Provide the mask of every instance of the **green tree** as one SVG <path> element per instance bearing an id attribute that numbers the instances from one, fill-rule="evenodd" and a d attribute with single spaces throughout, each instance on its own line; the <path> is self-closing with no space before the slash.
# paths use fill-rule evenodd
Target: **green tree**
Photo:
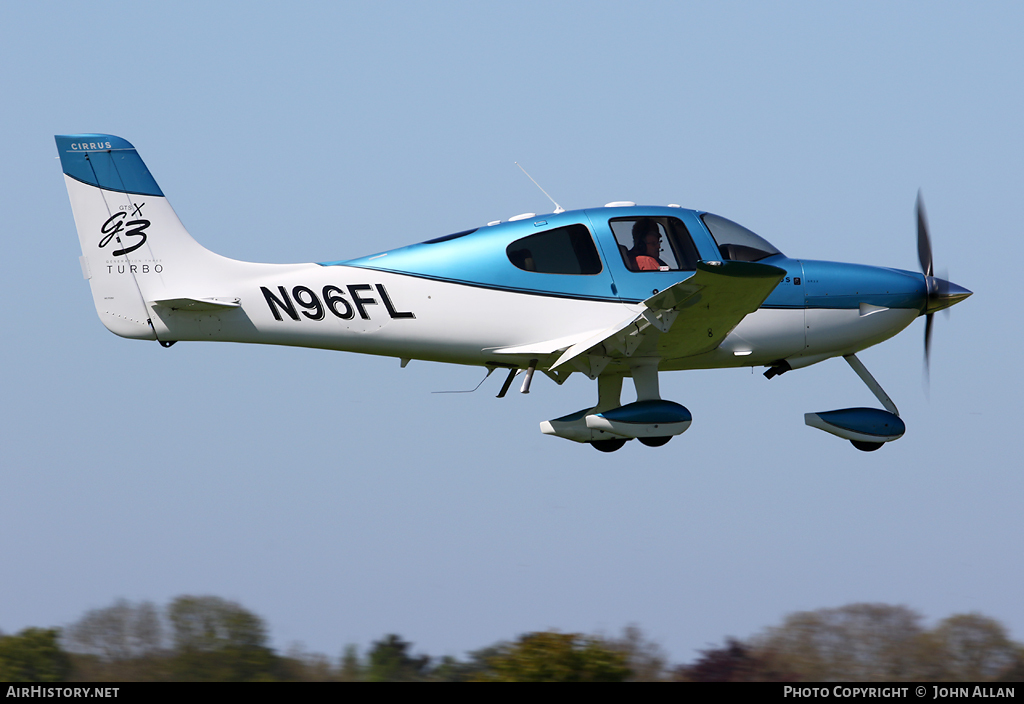
<path id="1" fill-rule="evenodd" d="M 55 682 L 66 681 L 71 671 L 70 658 L 59 644 L 60 630 L 54 629 L 26 628 L 16 635 L 0 636 L 0 682 Z"/>
<path id="2" fill-rule="evenodd" d="M 290 681 L 321 682 L 337 681 L 337 672 L 327 657 L 323 654 L 305 651 L 301 644 L 297 643 L 291 646 L 286 654 L 277 658 L 276 674 L 279 679 Z"/>
<path id="3" fill-rule="evenodd" d="M 278 658 L 267 645 L 266 627 L 261 619 L 236 603 L 212 596 L 179 596 L 171 603 L 167 611 L 172 630 L 174 653 L 172 666 L 177 677 L 189 681 L 248 681 L 276 679 L 280 674 Z"/>
<path id="4" fill-rule="evenodd" d="M 444 656 L 436 666 L 430 671 L 430 679 L 434 681 L 451 682 L 467 682 L 484 680 L 491 674 L 490 659 L 500 654 L 502 645 L 496 645 L 470 652 L 468 660 L 461 661 L 451 656 Z"/>
<path id="5" fill-rule="evenodd" d="M 1024 682 L 1024 647 L 1017 644 L 1013 663 L 994 680 L 1000 682 Z"/>
<path id="6" fill-rule="evenodd" d="M 774 662 L 759 654 L 747 644 L 734 638 L 728 638 L 724 646 L 719 648 L 711 648 L 700 651 L 701 655 L 693 664 L 677 667 L 674 678 L 680 681 L 703 682 L 721 682 L 790 681 L 794 679 L 793 675 L 777 669 Z"/>
<path id="7" fill-rule="evenodd" d="M 951 681 L 987 681 L 996 679 L 1017 663 L 1017 646 L 1008 638 L 1005 628 L 995 620 L 975 613 L 951 616 L 941 621 L 929 635 L 935 647 L 934 653 L 937 657 L 930 668 L 935 679 Z"/>
<path id="8" fill-rule="evenodd" d="M 430 661 L 429 656 L 412 657 L 410 653 L 411 643 L 402 640 L 400 636 L 393 634 L 389 634 L 382 639 L 373 643 L 367 657 L 368 663 L 366 673 L 366 679 L 373 682 L 396 681 L 415 681 L 425 679 Z"/>
<path id="9" fill-rule="evenodd" d="M 166 679 L 166 656 L 161 618 L 157 607 L 149 601 L 134 604 L 122 598 L 109 607 L 91 610 L 64 631 L 63 640 L 72 655 L 75 677 L 79 679 L 101 681 L 148 681 Z"/>
<path id="10" fill-rule="evenodd" d="M 755 640 L 756 656 L 772 663 L 774 670 L 787 673 L 797 679 L 812 681 L 903 681 L 920 677 L 922 637 L 921 615 L 906 607 L 881 604 L 851 604 L 843 607 L 791 614 L 781 626 L 768 629 L 765 634 Z"/>
<path id="11" fill-rule="evenodd" d="M 611 682 L 624 681 L 631 675 L 626 654 L 610 647 L 600 639 L 579 634 L 563 634 L 555 632 L 535 632 L 523 635 L 514 643 L 499 647 L 498 653 L 487 660 L 491 671 L 479 679 L 495 681 L 572 682 L 595 681 Z"/>
<path id="12" fill-rule="evenodd" d="M 91 610 L 64 632 L 64 639 L 71 650 L 82 653 L 95 655 L 109 661 L 124 661 L 157 654 L 162 648 L 162 629 L 157 608 L 150 602 L 143 602 L 136 605 L 124 599 L 119 599 L 110 607 Z"/>
<path id="13" fill-rule="evenodd" d="M 344 681 L 354 682 L 363 680 L 363 668 L 359 658 L 357 646 L 350 644 L 345 647 L 340 663 L 339 680 Z"/>
<path id="14" fill-rule="evenodd" d="M 605 640 L 608 647 L 625 655 L 628 668 L 631 672 L 630 681 L 659 681 L 663 679 L 666 666 L 666 655 L 660 646 L 656 643 L 647 639 L 640 628 L 633 624 L 624 628 L 620 637 Z"/>

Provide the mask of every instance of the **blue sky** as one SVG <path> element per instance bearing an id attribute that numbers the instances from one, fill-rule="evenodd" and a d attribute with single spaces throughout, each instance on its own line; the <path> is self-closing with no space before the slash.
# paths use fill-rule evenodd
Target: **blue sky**
<path id="1" fill-rule="evenodd" d="M 278 647 L 297 642 L 330 655 L 396 631 L 430 654 L 455 654 L 536 629 L 613 633 L 633 622 L 681 662 L 727 635 L 748 636 L 791 612 L 866 600 L 909 605 L 933 619 L 971 610 L 994 616 L 1024 640 L 1022 517 L 1020 327 L 1013 322 L 1021 256 L 1023 9 L 1013 4 L 892 3 L 315 3 L 284 6 L 185 2 L 169 6 L 102 3 L 23 3 L 7 8 L 0 32 L 0 86 L 9 166 L 0 175 L 6 253 L 0 260 L 0 326 L 0 630 L 66 624 L 118 597 L 164 602 L 183 592 L 233 598 L 267 619 Z M 875 403 L 869 392 L 840 359 L 766 381 L 757 370 L 682 372 L 662 377 L 662 394 L 689 407 L 695 420 L 687 434 L 656 451 L 631 443 L 613 456 L 539 434 L 537 423 L 591 404 L 597 390 L 577 374 L 561 388 L 539 377 L 531 393 L 497 400 L 497 375 L 474 394 L 431 394 L 476 385 L 478 370 L 301 349 L 185 343 L 170 349 L 113 337 L 98 321 L 76 257 L 80 254 L 52 134 L 115 133 L 134 143 L 192 235 L 213 251 L 239 259 L 276 262 L 337 260 L 375 252 L 551 205 L 512 163 L 517 160 L 567 209 L 627 200 L 712 210 L 752 228 L 790 256 L 917 269 L 913 205 L 919 187 L 927 200 L 937 269 L 976 294 L 935 323 L 930 396 L 922 386 L 923 321 L 860 357 L 898 405 L 908 428 L 905 438 L 869 455 L 803 424 L 804 412 Z"/>

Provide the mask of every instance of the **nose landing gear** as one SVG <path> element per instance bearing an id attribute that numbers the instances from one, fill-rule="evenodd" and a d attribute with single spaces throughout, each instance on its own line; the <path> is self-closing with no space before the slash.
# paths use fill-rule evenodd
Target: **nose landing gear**
<path id="1" fill-rule="evenodd" d="M 899 418 L 898 409 L 878 383 L 854 354 L 850 354 L 843 357 L 886 409 L 852 408 L 805 414 L 806 424 L 850 441 L 856 449 L 866 452 L 872 452 L 881 448 L 884 443 L 899 439 L 905 433 L 905 423 Z"/>

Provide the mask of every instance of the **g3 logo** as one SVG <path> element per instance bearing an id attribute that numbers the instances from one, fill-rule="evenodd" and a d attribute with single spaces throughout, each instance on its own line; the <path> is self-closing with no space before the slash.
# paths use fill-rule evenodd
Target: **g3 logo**
<path id="1" fill-rule="evenodd" d="M 104 236 L 99 241 L 99 248 L 105 248 L 114 238 L 122 248 L 112 252 L 112 256 L 116 257 L 130 253 L 140 248 L 147 240 L 146 228 L 151 225 L 150 221 L 143 219 L 134 220 L 125 222 L 128 216 L 127 212 L 119 212 L 109 217 L 101 227 L 101 232 Z M 125 246 L 120 233 L 125 237 L 141 237 L 139 241 L 129 246 Z M 135 210 L 141 214 L 141 207 Z"/>

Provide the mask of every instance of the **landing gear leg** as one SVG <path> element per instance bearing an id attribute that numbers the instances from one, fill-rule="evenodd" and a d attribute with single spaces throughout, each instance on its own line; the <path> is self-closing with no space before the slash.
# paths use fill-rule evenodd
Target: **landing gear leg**
<path id="1" fill-rule="evenodd" d="M 623 375 L 619 374 L 607 374 L 598 377 L 598 404 L 589 412 L 594 413 L 598 413 L 616 408 L 620 406 L 621 391 L 623 383 Z"/>
<path id="2" fill-rule="evenodd" d="M 844 356 L 844 358 L 885 408 L 898 417 L 899 413 L 897 408 L 890 398 L 862 363 L 854 354 Z M 851 444 L 857 449 L 864 452 L 872 452 L 881 448 L 885 443 L 870 442 L 859 440 L 851 440 Z"/>
<path id="3" fill-rule="evenodd" d="M 589 412 L 598 413 L 616 408 L 621 405 L 621 391 L 623 383 L 623 376 L 618 374 L 610 374 L 598 376 L 598 404 Z M 628 439 L 623 438 L 611 438 L 592 441 L 591 445 L 600 452 L 610 453 L 622 448 Z"/>
<path id="4" fill-rule="evenodd" d="M 637 360 L 641 363 L 632 366 L 631 371 L 637 394 L 637 401 L 656 400 L 661 400 L 658 373 L 658 359 L 650 360 Z M 673 436 L 642 437 L 638 438 L 642 444 L 648 447 L 659 447 L 665 445 Z"/>
<path id="5" fill-rule="evenodd" d="M 894 415 L 899 416 L 898 409 L 883 389 L 856 356 L 855 354 L 844 355 L 844 358 L 885 408 Z"/>
<path id="6" fill-rule="evenodd" d="M 658 373 L 658 365 L 659 359 L 655 358 L 639 359 L 630 367 L 637 394 L 637 401 L 661 400 Z"/>

